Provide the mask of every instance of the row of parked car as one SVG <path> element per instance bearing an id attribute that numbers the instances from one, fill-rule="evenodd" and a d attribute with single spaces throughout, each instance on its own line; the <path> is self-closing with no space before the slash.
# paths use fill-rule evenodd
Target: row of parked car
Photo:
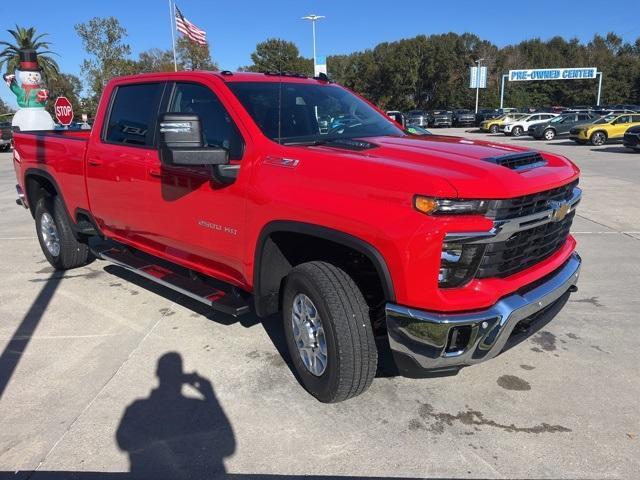
<path id="1" fill-rule="evenodd" d="M 542 139 L 550 141 L 559 136 L 567 136 L 578 144 L 590 144 L 596 146 L 600 146 L 612 140 L 622 140 L 625 146 L 635 149 L 640 149 L 640 111 L 632 111 L 624 109 L 598 112 L 592 110 L 566 111 L 560 114 L 556 113 L 538 113 L 530 114 L 514 112 L 506 114 L 498 118 L 483 121 L 480 125 L 480 129 L 487 132 L 496 133 L 502 132 L 506 135 L 518 137 L 526 134 L 538 140 Z"/>
<path id="2" fill-rule="evenodd" d="M 466 109 L 442 109 L 433 111 L 413 110 L 407 112 L 393 111 L 388 111 L 387 114 L 401 123 L 409 127 L 433 128 L 440 127 L 467 127 L 476 125 L 476 115 L 473 111 Z"/>

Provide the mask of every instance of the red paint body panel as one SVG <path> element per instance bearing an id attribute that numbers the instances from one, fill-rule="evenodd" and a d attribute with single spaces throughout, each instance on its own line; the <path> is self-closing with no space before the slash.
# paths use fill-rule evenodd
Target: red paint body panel
<path id="1" fill-rule="evenodd" d="M 40 167 L 56 179 L 70 213 L 79 208 L 91 211 L 106 235 L 155 255 L 231 283 L 250 292 L 253 288 L 256 246 L 262 230 L 273 221 L 296 221 L 331 228 L 361 239 L 377 249 L 385 261 L 391 275 L 397 303 L 421 309 L 448 312 L 481 309 L 553 271 L 568 258 L 576 246 L 573 236 L 551 257 L 509 278 L 474 280 L 463 288 L 439 289 L 437 281 L 443 237 L 450 232 L 490 230 L 491 222 L 482 216 L 434 217 L 419 213 L 411 207 L 415 194 L 449 198 L 482 199 L 510 198 L 543 191 L 569 183 L 579 176 L 579 169 L 564 157 L 543 153 L 547 165 L 519 173 L 480 159 L 526 150 L 512 146 L 445 136 L 369 138 L 380 147 L 369 150 L 353 151 L 328 147 L 282 146 L 266 138 L 225 83 L 239 81 L 279 82 L 279 77 L 244 73 L 229 76 L 207 72 L 181 72 L 143 75 L 115 79 L 106 87 L 90 137 L 86 132 L 37 136 L 17 133 L 14 137 L 17 152 L 16 173 L 22 186 L 26 170 Z M 237 181 L 223 188 L 211 182 L 206 169 L 161 167 L 156 149 L 116 145 L 103 142 L 101 136 L 111 94 L 118 85 L 153 81 L 188 81 L 202 84 L 215 91 L 244 137 L 246 148 Z M 324 84 L 311 79 L 285 78 L 286 82 Z M 280 158 L 297 160 L 296 166 L 282 166 Z"/>

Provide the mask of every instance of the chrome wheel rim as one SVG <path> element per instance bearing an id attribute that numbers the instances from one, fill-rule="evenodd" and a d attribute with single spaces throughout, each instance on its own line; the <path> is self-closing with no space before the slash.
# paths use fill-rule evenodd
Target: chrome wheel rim
<path id="1" fill-rule="evenodd" d="M 326 370 L 328 357 L 326 339 L 321 318 L 317 309 L 313 302 L 305 294 L 299 293 L 294 297 L 293 304 L 291 322 L 292 326 L 294 341 L 301 359 L 307 370 L 315 376 L 321 376 Z"/>
<path id="2" fill-rule="evenodd" d="M 594 143 L 597 145 L 602 145 L 604 142 L 604 135 L 600 133 L 596 133 L 595 135 L 594 133 Z"/>
<path id="3" fill-rule="evenodd" d="M 545 138 L 548 140 L 552 140 L 554 138 L 554 134 L 552 130 L 547 130 L 545 133 Z"/>
<path id="4" fill-rule="evenodd" d="M 59 256 L 61 247 L 57 227 L 52 217 L 49 213 L 45 212 L 41 217 L 40 226 L 40 230 L 44 244 L 51 255 L 55 257 Z"/>

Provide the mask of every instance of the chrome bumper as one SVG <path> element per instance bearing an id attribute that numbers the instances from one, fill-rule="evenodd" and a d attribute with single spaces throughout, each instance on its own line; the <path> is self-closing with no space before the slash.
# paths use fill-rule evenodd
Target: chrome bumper
<path id="1" fill-rule="evenodd" d="M 436 371 L 441 370 L 454 369 L 488 360 L 502 352 L 516 325 L 520 322 L 531 317 L 545 309 L 561 298 L 577 284 L 581 263 L 579 255 L 575 252 L 566 263 L 543 282 L 525 293 L 516 293 L 502 299 L 489 309 L 472 313 L 450 314 L 433 313 L 409 308 L 393 304 L 386 304 L 386 317 L 390 346 L 398 364 L 397 355 L 411 359 L 419 369 Z M 451 350 L 452 332 L 457 327 L 470 327 L 469 340 L 464 348 L 457 350 Z"/>

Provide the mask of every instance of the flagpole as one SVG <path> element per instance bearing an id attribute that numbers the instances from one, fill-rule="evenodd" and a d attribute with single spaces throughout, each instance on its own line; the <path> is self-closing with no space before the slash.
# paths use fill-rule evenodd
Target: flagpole
<path id="1" fill-rule="evenodd" d="M 169 0 L 171 29 L 172 41 L 173 56 L 174 64 L 174 71 L 178 72 L 177 71 L 177 59 L 176 55 L 175 32 L 175 13 L 173 1 Z"/>

